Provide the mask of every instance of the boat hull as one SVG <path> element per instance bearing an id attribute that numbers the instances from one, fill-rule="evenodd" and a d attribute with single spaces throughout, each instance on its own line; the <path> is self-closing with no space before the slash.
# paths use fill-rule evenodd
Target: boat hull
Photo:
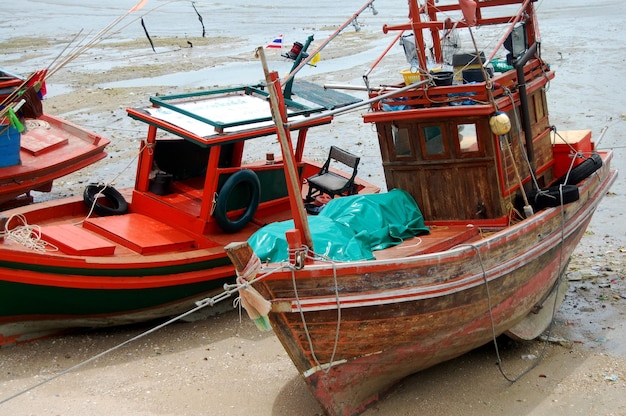
<path id="1" fill-rule="evenodd" d="M 380 394 L 408 375 L 461 355 L 494 339 L 522 321 L 556 289 L 573 251 L 582 237 L 596 207 L 618 175 L 609 169 L 611 155 L 607 154 L 600 171 L 580 184 L 580 200 L 562 207 L 547 209 L 513 226 L 445 251 L 403 258 L 343 264 L 313 264 L 302 269 L 271 274 L 257 284 L 259 291 L 272 302 L 271 323 L 278 337 L 315 396 L 329 415 L 357 415 L 379 399 Z"/>
<path id="2" fill-rule="evenodd" d="M 17 269 L 15 263 L 9 264 L 4 261 L 0 268 L 0 290 L 3 299 L 0 308 L 0 346 L 20 343 L 75 328 L 87 328 L 106 327 L 130 324 L 183 314 L 196 308 L 196 302 L 222 292 L 224 283 L 232 283 L 234 272 L 225 257 L 203 258 L 183 262 L 182 256 L 170 256 L 171 266 L 159 265 L 158 257 L 153 258 L 155 265 L 149 265 L 149 260 L 142 264 L 137 262 L 113 268 L 111 264 L 96 264 L 98 257 L 83 259 L 94 262 L 95 267 L 88 269 L 67 263 L 62 269 L 52 266 L 38 265 L 38 271 Z M 34 268 L 32 264 L 24 268 Z"/>

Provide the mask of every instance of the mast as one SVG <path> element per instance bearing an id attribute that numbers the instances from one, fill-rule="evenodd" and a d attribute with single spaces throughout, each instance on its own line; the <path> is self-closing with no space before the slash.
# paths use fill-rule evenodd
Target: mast
<path id="1" fill-rule="evenodd" d="M 263 47 L 256 48 L 256 55 L 261 59 L 269 94 L 272 117 L 275 124 L 283 158 L 283 164 L 286 178 L 290 204 L 293 211 L 294 226 L 299 232 L 301 241 L 312 250 L 313 248 L 313 243 L 307 219 L 307 215 L 303 205 L 299 179 L 295 165 L 295 158 L 291 141 L 289 131 L 286 127 L 287 119 L 286 108 L 279 78 L 277 72 L 269 72 Z"/>

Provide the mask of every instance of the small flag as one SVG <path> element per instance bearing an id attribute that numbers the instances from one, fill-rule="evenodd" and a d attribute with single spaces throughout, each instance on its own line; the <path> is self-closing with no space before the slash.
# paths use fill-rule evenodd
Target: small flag
<path id="1" fill-rule="evenodd" d="M 320 57 L 319 51 L 318 53 L 316 53 L 310 61 L 309 64 L 313 66 L 314 66 L 319 62 L 321 58 Z"/>
<path id="2" fill-rule="evenodd" d="M 282 48 L 283 40 L 283 34 L 280 34 L 279 36 L 275 38 L 272 42 L 267 45 L 266 48 L 271 49 L 280 49 Z"/>

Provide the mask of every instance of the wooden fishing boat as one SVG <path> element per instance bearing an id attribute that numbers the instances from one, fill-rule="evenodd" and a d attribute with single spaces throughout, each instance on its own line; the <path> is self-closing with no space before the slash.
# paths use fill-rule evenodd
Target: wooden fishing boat
<path id="1" fill-rule="evenodd" d="M 33 202 L 31 191 L 50 192 L 53 181 L 90 165 L 106 157 L 104 150 L 110 141 L 106 138 L 63 119 L 44 113 L 41 101 L 45 92 L 44 76 L 46 71 L 37 71 L 26 80 L 5 71 L 0 71 L 0 98 L 2 115 L 0 119 L 0 194 L 0 210 Z M 17 120 L 13 122 L 21 124 L 25 129 L 21 131 L 9 121 L 8 108 L 18 107 L 14 112 Z"/>
<path id="2" fill-rule="evenodd" d="M 223 289 L 224 283 L 234 283 L 235 271 L 222 247 L 234 238 L 245 239 L 266 223 L 292 218 L 290 198 L 302 198 L 288 193 L 282 158 L 268 153 L 267 144 L 259 143 L 255 151 L 253 139 L 272 138 L 276 132 L 267 102 L 268 94 L 261 89 L 248 86 L 174 96 L 153 97 L 149 107 L 128 109 L 129 116 L 146 125 L 147 135 L 140 148 L 134 189 L 118 190 L 110 186 L 93 184 L 86 187 L 82 196 L 38 203 L 5 211 L 0 218 L 0 324 L 0 345 L 14 344 L 71 328 L 121 325 L 181 314 L 196 307 L 195 302 Z M 320 112 L 325 107 L 300 105 L 294 101 L 288 105 L 289 119 L 302 123 L 293 130 L 298 133 L 293 156 L 298 173 L 304 177 L 320 172 L 321 164 L 302 158 L 308 129 L 330 123 L 332 116 L 319 117 L 309 122 L 307 116 Z M 357 178 L 351 182 L 350 192 L 378 192 L 378 188 Z M 345 94 L 331 92 L 331 100 L 355 99 Z M 262 155 L 262 159 L 244 162 L 244 154 Z M 307 193 L 306 185 L 299 192 Z"/>
<path id="3" fill-rule="evenodd" d="M 371 105 L 363 120 L 376 126 L 389 196 L 348 196 L 331 200 L 321 213 L 340 227 L 354 229 L 355 239 L 380 246 L 380 234 L 393 234 L 397 224 L 386 222 L 385 209 L 406 205 L 405 220 L 424 221 L 399 244 L 388 244 L 359 258 L 335 259 L 319 254 L 315 238 L 296 226 L 259 231 L 246 242 L 234 243 L 226 247 L 238 270 L 270 304 L 268 318 L 277 336 L 327 415 L 357 415 L 376 402 L 386 390 L 406 376 L 465 353 L 506 333 L 518 339 L 534 339 L 549 326 L 554 309 L 558 307 L 564 271 L 596 208 L 618 175 L 610 166 L 612 153 L 596 151 L 589 130 L 558 132 L 550 123 L 545 88 L 555 75 L 541 55 L 533 0 L 461 1 L 409 0 L 409 22 L 384 27 L 383 32 L 413 31 L 408 60 L 415 70 L 401 71 L 406 83 L 388 83 L 370 91 Z M 481 50 L 480 39 L 468 52 L 458 51 L 447 62 L 442 45 L 451 30 L 470 32 L 476 24 L 483 35 L 500 37 L 500 43 L 489 37 L 484 45 L 498 45 L 491 53 Z M 263 302 L 250 293 L 247 304 L 262 315 Z M 496 62 L 497 56 L 508 53 L 508 62 Z M 408 194 L 419 209 L 405 202 Z M 284 247 L 278 251 L 268 251 L 267 246 Z M 448 69 L 452 72 L 446 76 L 436 75 Z"/>

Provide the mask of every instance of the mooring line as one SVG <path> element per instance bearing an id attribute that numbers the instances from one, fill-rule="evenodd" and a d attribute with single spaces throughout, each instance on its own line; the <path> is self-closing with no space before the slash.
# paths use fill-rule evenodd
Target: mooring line
<path id="1" fill-rule="evenodd" d="M 219 302 L 229 297 L 234 293 L 239 291 L 240 285 L 231 285 L 225 284 L 223 292 L 213 297 L 204 299 L 196 302 L 196 307 L 173 318 L 117 345 L 75 365 L 64 370 L 57 374 L 31 386 L 4 399 L 0 400 L 1 405 L 24 394 L 58 378 L 102 357 L 124 346 L 156 331 L 195 312 L 207 306 L 212 306 Z"/>

